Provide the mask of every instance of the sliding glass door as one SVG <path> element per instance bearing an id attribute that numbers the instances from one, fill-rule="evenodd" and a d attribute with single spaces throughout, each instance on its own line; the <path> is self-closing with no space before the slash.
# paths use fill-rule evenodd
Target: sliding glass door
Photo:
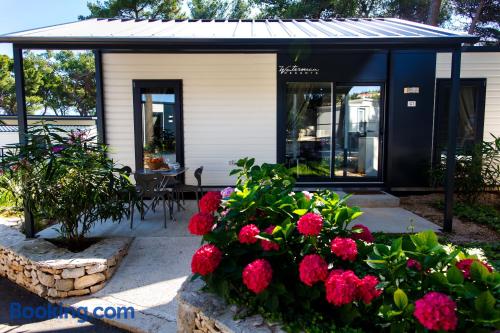
<path id="1" fill-rule="evenodd" d="M 375 181 L 381 179 L 381 154 L 382 85 L 361 85 L 339 84 L 328 82 L 291 82 L 286 84 L 286 102 L 287 114 L 286 137 L 286 164 L 301 181 L 309 182 L 354 181 Z"/>
<path id="2" fill-rule="evenodd" d="M 177 80 L 134 80 L 134 116 L 136 159 L 136 169 L 152 169 L 160 167 L 164 167 L 178 163 L 183 165 L 182 123 L 181 92 L 181 82 Z"/>

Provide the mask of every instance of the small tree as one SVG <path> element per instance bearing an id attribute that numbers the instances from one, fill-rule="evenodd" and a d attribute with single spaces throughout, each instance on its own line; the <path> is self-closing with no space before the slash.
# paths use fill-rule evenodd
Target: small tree
<path id="1" fill-rule="evenodd" d="M 107 146 L 95 143 L 95 138 L 82 131 L 67 132 L 61 129 L 44 125 L 29 132 L 27 144 L 18 146 L 7 154 L 3 168 L 2 186 L 20 202 L 23 202 L 39 217 L 60 222 L 60 228 L 57 229 L 63 239 L 71 246 L 78 247 L 84 240 L 85 236 L 96 222 L 108 219 L 116 221 L 128 214 L 129 199 L 134 189 L 126 173 L 115 164 L 113 160 L 106 156 Z"/>

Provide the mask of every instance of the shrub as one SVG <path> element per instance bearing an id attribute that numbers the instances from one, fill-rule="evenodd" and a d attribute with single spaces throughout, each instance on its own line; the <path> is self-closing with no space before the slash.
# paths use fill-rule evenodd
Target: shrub
<path id="1" fill-rule="evenodd" d="M 43 125 L 36 127 L 28 134 L 27 145 L 19 145 L 7 153 L 3 167 L 2 188 L 16 199 L 18 205 L 24 204 L 39 218 L 49 219 L 60 223 L 59 233 L 69 243 L 76 245 L 82 241 L 90 229 L 96 222 L 108 219 L 115 221 L 128 213 L 129 194 L 132 193 L 133 187 L 126 173 L 115 164 L 106 154 L 107 150 L 106 146 L 95 143 L 95 138 L 82 131 L 67 132 L 62 129 Z"/>
<path id="2" fill-rule="evenodd" d="M 473 203 L 477 202 L 481 193 L 485 191 L 500 191 L 500 138 L 491 134 L 493 141 L 484 141 L 474 146 L 471 152 L 459 152 L 456 156 L 455 189 L 459 199 L 464 202 Z M 431 179 L 435 186 L 443 186 L 446 174 L 446 156 L 437 163 L 431 171 Z"/>
<path id="3" fill-rule="evenodd" d="M 444 329 L 491 329 L 499 325 L 498 309 L 495 304 L 499 291 L 500 275 L 475 260 L 470 265 L 470 279 L 455 264 L 466 256 L 458 250 L 451 251 L 438 243 L 436 235 L 430 231 L 393 240 L 391 245 L 373 244 L 365 241 L 374 239 L 367 227 L 357 225 L 352 232 L 348 225 L 362 214 L 360 209 L 346 206 L 345 199 L 330 191 L 324 191 L 313 194 L 306 192 L 292 192 L 294 180 L 283 166 L 267 164 L 256 166 L 253 159 L 244 159 L 237 162 L 238 168 L 231 173 L 238 175 L 237 185 L 230 195 L 210 193 L 205 197 L 206 207 L 215 218 L 212 228 L 195 228 L 197 233 L 204 229 L 203 240 L 205 244 L 194 255 L 192 265 L 194 276 L 204 279 L 208 291 L 218 294 L 229 302 L 243 305 L 244 314 L 260 313 L 270 320 L 283 322 L 288 331 L 324 332 L 385 331 L 423 331 L 424 327 Z M 424 320 L 428 314 L 443 320 L 438 323 Z M 410 259 L 415 262 L 407 264 Z"/>

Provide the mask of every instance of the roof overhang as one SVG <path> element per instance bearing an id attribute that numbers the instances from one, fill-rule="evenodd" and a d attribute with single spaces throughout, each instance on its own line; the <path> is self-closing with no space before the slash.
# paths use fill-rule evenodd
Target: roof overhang
<path id="1" fill-rule="evenodd" d="M 463 43 L 474 43 L 478 41 L 478 37 L 462 33 L 402 20 L 389 18 L 390 19 L 343 19 L 321 20 L 172 20 L 168 21 L 140 20 L 92 19 L 8 34 L 0 36 L 0 42 L 4 42 L 30 46 L 49 45 L 56 47 L 93 47 L 111 49 L 123 49 L 146 48 L 158 49 L 175 47 L 184 48 L 194 47 L 213 48 L 227 47 L 236 48 L 274 49 L 292 45 L 301 46 L 341 46 L 358 47 L 375 46 L 380 48 L 395 45 L 418 46 L 439 48 L 459 45 Z"/>

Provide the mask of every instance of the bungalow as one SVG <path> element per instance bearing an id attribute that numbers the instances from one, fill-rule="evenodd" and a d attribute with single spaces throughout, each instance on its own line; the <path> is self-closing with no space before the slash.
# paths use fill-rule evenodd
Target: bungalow
<path id="1" fill-rule="evenodd" d="M 150 156 L 161 155 L 169 162 L 176 161 L 194 171 L 200 165 L 204 166 L 203 183 L 210 186 L 232 185 L 235 180 L 228 175 L 236 159 L 252 155 L 259 162 L 285 163 L 298 177 L 299 183 L 309 186 L 361 187 L 416 190 L 428 187 L 428 168 L 447 151 L 455 151 L 452 142 L 461 150 L 500 131 L 500 53 L 498 48 L 461 47 L 463 43 L 476 43 L 476 37 L 461 33 L 392 18 L 378 19 L 279 20 L 145 20 L 93 19 L 3 35 L 0 41 L 13 43 L 17 73 L 22 73 L 22 49 L 94 49 L 96 54 L 97 104 L 97 130 L 102 141 L 108 144 L 117 160 L 136 169 L 147 168 Z M 27 117 L 21 110 L 19 116 L 21 129 Z M 194 183 L 193 174 L 189 171 L 185 182 Z M 23 81 L 18 79 L 18 92 L 23 92 Z"/>

